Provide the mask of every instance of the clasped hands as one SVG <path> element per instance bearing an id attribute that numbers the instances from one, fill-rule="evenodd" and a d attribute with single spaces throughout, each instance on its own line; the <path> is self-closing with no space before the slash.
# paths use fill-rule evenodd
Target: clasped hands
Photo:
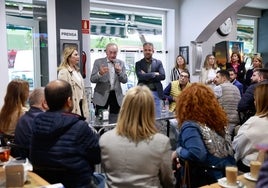
<path id="1" fill-rule="evenodd" d="M 107 65 L 106 67 L 103 63 L 100 67 L 99 74 L 102 75 L 107 74 L 105 73 L 109 72 L 109 69 Z M 116 74 L 117 74 L 121 73 L 122 69 L 122 68 L 119 63 L 115 63 L 114 66 Z"/>

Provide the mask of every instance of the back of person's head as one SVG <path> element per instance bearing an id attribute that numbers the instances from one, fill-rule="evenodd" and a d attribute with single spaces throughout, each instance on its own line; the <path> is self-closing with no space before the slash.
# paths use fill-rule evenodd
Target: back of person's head
<path id="1" fill-rule="evenodd" d="M 67 81 L 61 80 L 55 80 L 48 83 L 45 88 L 45 98 L 50 111 L 58 111 L 63 109 L 69 97 L 72 99 L 72 90 L 71 86 Z"/>
<path id="2" fill-rule="evenodd" d="M 220 134 L 224 134 L 224 126 L 227 126 L 228 121 L 227 116 L 225 112 L 218 102 L 212 89 L 204 84 L 200 83 L 192 83 L 191 86 L 185 88 L 177 98 L 176 103 L 176 117 L 178 121 L 178 125 L 181 126 L 183 122 L 188 121 L 195 121 L 204 124 L 213 129 Z"/>
<path id="3" fill-rule="evenodd" d="M 222 77 L 224 77 L 228 80 L 230 80 L 230 75 L 228 70 L 222 70 L 224 69 L 217 71 L 217 75 L 218 74 Z"/>
<path id="4" fill-rule="evenodd" d="M 263 80 L 267 80 L 268 78 L 268 68 L 260 68 L 258 69 L 261 80 L 262 81 Z"/>
<path id="5" fill-rule="evenodd" d="M 29 95 L 29 83 L 26 81 L 19 79 L 15 79 L 8 83 L 5 99 L 5 104 L 7 104 L 9 108 L 15 109 L 14 108 L 14 107 L 19 106 L 25 106 Z"/>
<path id="6" fill-rule="evenodd" d="M 31 93 L 29 97 L 29 104 L 30 106 L 37 105 L 41 104 L 45 97 L 44 92 L 44 87 L 37 87 L 39 88 L 35 88 Z"/>
<path id="7" fill-rule="evenodd" d="M 14 112 L 16 112 L 18 116 L 22 113 L 22 106 L 26 107 L 26 102 L 28 98 L 29 94 L 29 84 L 27 81 L 19 79 L 15 79 L 8 83 L 5 97 L 4 100 L 4 104 L 2 108 L 0 113 L 1 125 L 1 129 L 3 130 L 7 130 L 11 121 L 12 120 L 10 119 L 15 117 L 11 117 Z"/>
<path id="8" fill-rule="evenodd" d="M 155 113 L 154 100 L 150 90 L 147 86 L 138 85 L 128 90 L 124 98 L 119 114 L 116 129 L 118 134 L 122 136 L 126 137 L 130 140 L 136 142 L 143 140 L 148 139 L 157 132 L 155 125 Z"/>
<path id="9" fill-rule="evenodd" d="M 255 89 L 254 94 L 256 109 L 256 115 L 259 115 L 261 117 L 268 117 L 268 81 L 266 80 L 262 82 L 261 82 L 257 85 Z"/>

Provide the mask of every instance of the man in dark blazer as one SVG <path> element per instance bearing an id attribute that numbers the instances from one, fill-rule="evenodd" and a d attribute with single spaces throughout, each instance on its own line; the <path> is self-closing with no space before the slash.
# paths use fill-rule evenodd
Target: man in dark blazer
<path id="1" fill-rule="evenodd" d="M 126 69 L 123 61 L 116 58 L 118 50 L 118 46 L 114 43 L 109 43 L 106 47 L 106 57 L 95 60 L 92 71 L 90 80 L 92 83 L 96 83 L 93 96 L 93 102 L 96 106 L 95 115 L 98 116 L 100 111 L 104 109 L 109 109 L 109 123 L 115 123 L 117 120 L 117 114 L 119 113 L 120 107 L 122 103 L 123 98 L 123 94 L 121 86 L 121 83 L 127 83 L 128 77 L 127 79 Z"/>
<path id="2" fill-rule="evenodd" d="M 143 48 L 144 58 L 137 62 L 136 63 L 135 68 L 136 74 L 138 78 L 138 84 L 143 84 L 148 86 L 152 92 L 155 101 L 156 117 L 160 117 L 161 115 L 161 104 L 163 97 L 163 87 L 161 81 L 166 79 L 165 78 L 165 71 L 163 67 L 163 65 L 161 61 L 154 58 L 152 56 L 154 52 L 154 47 L 152 43 L 146 42 L 143 44 Z"/>

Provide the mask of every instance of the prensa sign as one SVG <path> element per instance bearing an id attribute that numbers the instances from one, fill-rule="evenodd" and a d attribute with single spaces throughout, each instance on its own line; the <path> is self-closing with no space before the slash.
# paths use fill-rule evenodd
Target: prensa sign
<path id="1" fill-rule="evenodd" d="M 78 30 L 61 29 L 60 29 L 60 39 L 65 40 L 78 40 Z"/>

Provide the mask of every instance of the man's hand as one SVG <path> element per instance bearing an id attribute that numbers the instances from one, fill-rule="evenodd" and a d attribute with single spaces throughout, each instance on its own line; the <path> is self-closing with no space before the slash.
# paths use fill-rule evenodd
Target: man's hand
<path id="1" fill-rule="evenodd" d="M 114 66 L 115 67 L 115 71 L 117 74 L 121 73 L 122 69 L 122 68 L 119 63 L 115 63 Z"/>
<path id="2" fill-rule="evenodd" d="M 109 73 L 109 69 L 107 65 L 106 67 L 103 63 L 100 67 L 99 73 L 101 76 L 107 73 L 108 71 Z"/>

